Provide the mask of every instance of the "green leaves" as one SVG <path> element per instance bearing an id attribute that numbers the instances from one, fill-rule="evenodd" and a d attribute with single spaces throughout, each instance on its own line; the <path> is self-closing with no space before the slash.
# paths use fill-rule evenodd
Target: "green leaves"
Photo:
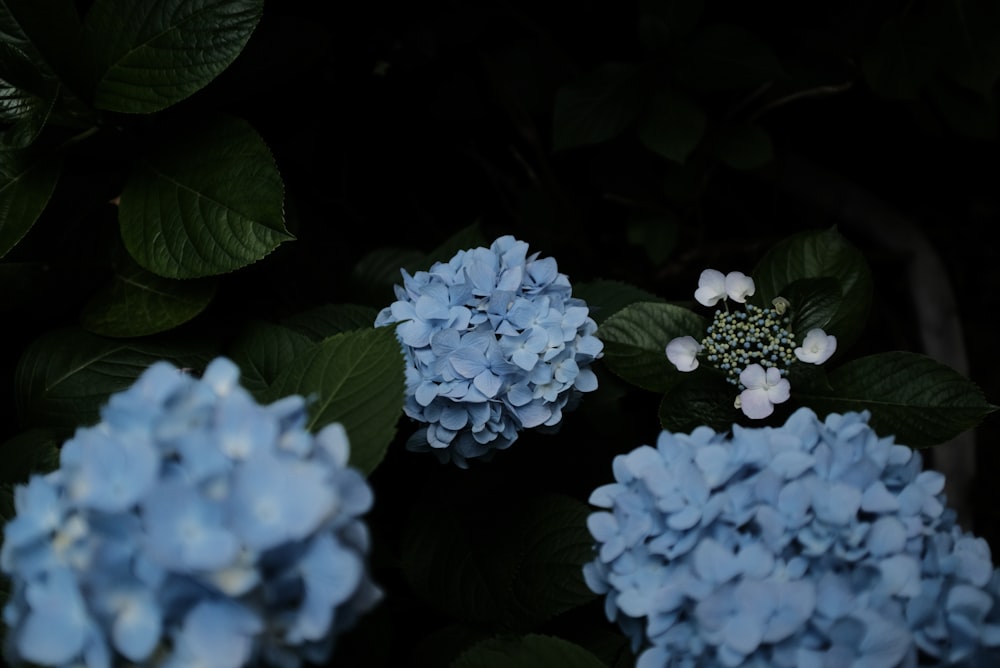
<path id="1" fill-rule="evenodd" d="M 340 422 L 346 430 L 351 444 L 350 464 L 365 473 L 371 472 L 383 458 L 396 430 L 396 424 L 402 411 L 404 392 L 403 363 L 401 351 L 393 327 L 380 327 L 337 334 L 295 356 L 280 372 L 268 389 L 267 395 L 272 401 L 294 393 L 313 399 L 308 428 L 315 431 L 332 422 Z"/>
<path id="2" fill-rule="evenodd" d="M 897 442 L 915 447 L 925 447 L 943 443 L 974 426 L 984 417 L 999 408 L 987 402 L 979 388 L 971 381 L 954 370 L 924 355 L 894 350 L 855 359 L 830 372 L 829 382 L 833 389 L 831 394 L 806 394 L 793 389 L 800 401 L 814 408 L 819 413 L 870 410 L 872 428 L 882 435 L 895 435 Z"/>
<path id="3" fill-rule="evenodd" d="M 700 340 L 704 332 L 705 322 L 700 316 L 685 308 L 667 303 L 641 302 L 623 308 L 600 325 L 596 335 L 604 342 L 604 361 L 610 370 L 628 382 L 644 389 L 660 392 L 667 391 L 680 381 L 682 374 L 666 359 L 665 346 L 673 338 L 688 335 Z"/>
<path id="4" fill-rule="evenodd" d="M 643 144 L 652 151 L 678 163 L 683 163 L 700 142 L 705 132 L 707 120 L 704 112 L 694 99 L 678 91 L 668 89 L 660 91 L 653 96 L 638 123 L 638 135 Z"/>
<path id="5" fill-rule="evenodd" d="M 522 668 L 550 668 L 556 666 L 563 668 L 604 668 L 605 664 L 594 655 L 578 645 L 557 637 L 533 634 L 520 637 L 497 638 L 481 641 L 466 651 L 450 664 L 450 668 L 508 668 L 513 665 Z"/>
<path id="6" fill-rule="evenodd" d="M 226 68 L 242 50 L 261 17 L 264 0 L 168 0 L 138 3 L 128 0 L 97 0 L 89 10 L 84 26 L 84 35 L 91 53 L 94 81 L 93 102 L 98 108 L 127 113 L 149 113 L 159 111 L 184 99 L 205 86 Z"/>
<path id="7" fill-rule="evenodd" d="M 268 148 L 247 122 L 231 117 L 217 117 L 197 125 L 175 129 L 142 159 L 126 184 L 121 196 L 119 218 L 122 238 L 131 255 L 145 268 L 165 278 L 195 278 L 220 274 L 238 269 L 262 258 L 291 237 L 283 223 L 283 189 L 281 179 Z"/>
<path id="8" fill-rule="evenodd" d="M 494 624 L 507 629 L 527 629 L 595 598 L 583 581 L 582 566 L 593 557 L 592 539 L 586 527 L 587 505 L 572 498 L 558 495 L 544 495 L 495 514 L 487 508 L 426 503 L 415 509 L 410 523 L 403 536 L 401 561 L 405 578 L 416 593 L 436 607 L 464 621 Z"/>
<path id="9" fill-rule="evenodd" d="M 162 278 L 142 269 L 127 257 L 121 257 L 116 264 L 115 272 L 109 284 L 92 296 L 81 315 L 81 325 L 94 333 L 111 337 L 138 337 L 163 332 L 191 320 L 205 309 L 215 295 L 217 285 L 214 279 L 179 281 Z"/>
<path id="10" fill-rule="evenodd" d="M 833 228 L 806 231 L 781 240 L 765 253 L 752 272 L 757 291 L 751 300 L 766 309 L 777 295 L 788 300 L 789 329 L 799 345 L 810 329 L 819 328 L 838 337 L 837 353 L 822 367 L 794 360 L 787 369 L 792 398 L 773 415 L 779 420 L 796 406 L 808 406 L 819 413 L 870 410 L 872 425 L 882 434 L 895 434 L 900 442 L 919 447 L 943 443 L 974 426 L 998 407 L 987 402 L 977 386 L 959 373 L 923 355 L 899 351 L 867 356 L 830 368 L 845 357 L 848 346 L 864 328 L 872 293 L 870 272 L 863 255 Z M 680 306 L 639 300 L 623 307 L 600 324 L 597 334 L 605 343 L 604 364 L 617 376 L 635 386 L 663 394 L 658 411 L 661 426 L 670 431 L 687 433 L 704 424 L 720 432 L 748 421 L 733 404 L 743 387 L 734 385 L 702 355 L 697 370 L 681 374 L 667 358 L 664 349 L 672 338 L 688 335 L 702 341 L 706 324 L 702 317 Z"/>
<path id="11" fill-rule="evenodd" d="M 55 188 L 59 175 L 60 163 L 54 157 L 42 156 L 26 152 L 0 152 L 0 257 L 4 256 L 32 227 L 45 208 Z"/>
<path id="12" fill-rule="evenodd" d="M 555 151 L 583 145 L 599 143 L 614 138 L 628 127 L 639 113 L 641 100 L 637 68 L 629 64 L 609 63 L 602 66 L 579 81 L 567 85 L 559 89 L 555 98 L 553 143 Z"/>
<path id="13" fill-rule="evenodd" d="M 872 288 L 870 271 L 863 254 L 834 229 L 810 230 L 792 236 L 778 243 L 765 254 L 751 272 L 756 285 L 756 292 L 752 299 L 758 305 L 767 306 L 794 282 L 801 279 L 826 277 L 836 280 L 840 288 L 839 305 L 829 319 L 825 331 L 838 337 L 838 348 L 846 347 L 855 340 L 864 328 L 871 302 Z M 790 307 L 796 310 L 800 306 L 793 302 Z"/>
<path id="14" fill-rule="evenodd" d="M 97 422 L 100 407 L 112 393 L 126 389 L 153 362 L 167 360 L 183 368 L 202 369 L 212 357 L 211 349 L 203 345 L 187 345 L 149 340 L 131 340 L 123 341 L 103 338 L 75 328 L 67 328 L 53 331 L 35 340 L 20 358 L 15 374 L 15 384 L 18 413 L 23 427 L 71 428 Z"/>

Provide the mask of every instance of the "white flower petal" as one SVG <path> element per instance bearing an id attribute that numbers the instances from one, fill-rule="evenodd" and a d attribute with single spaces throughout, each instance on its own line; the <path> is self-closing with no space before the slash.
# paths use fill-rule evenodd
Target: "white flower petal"
<path id="1" fill-rule="evenodd" d="M 739 303 L 745 303 L 747 297 L 752 296 L 755 292 L 755 285 L 752 278 L 739 271 L 734 271 L 726 275 L 724 280 L 725 292 L 730 298 Z"/>
<path id="2" fill-rule="evenodd" d="M 837 341 L 835 336 L 826 334 L 821 328 L 813 328 L 807 333 L 800 347 L 794 349 L 795 356 L 803 362 L 819 365 L 827 361 L 836 351 Z"/>
<path id="3" fill-rule="evenodd" d="M 743 413 L 752 419 L 761 419 L 767 417 L 773 413 L 773 403 L 769 400 L 767 390 L 762 388 L 747 389 L 740 393 L 740 407 Z"/>
<path id="4" fill-rule="evenodd" d="M 726 280 L 724 275 L 719 271 L 712 269 L 704 269 L 699 278 L 698 288 L 695 292 L 695 299 L 701 304 L 709 307 L 713 306 L 721 299 L 725 298 L 726 294 Z"/>
<path id="5" fill-rule="evenodd" d="M 750 390 L 758 389 L 764 387 L 766 383 L 766 374 L 764 368 L 758 364 L 750 364 L 741 372 L 739 377 L 741 385 Z"/>
<path id="6" fill-rule="evenodd" d="M 668 360 L 676 366 L 679 371 L 684 372 L 689 372 L 695 370 L 699 365 L 697 354 L 701 351 L 703 347 L 697 340 L 690 336 L 683 336 L 671 340 L 667 345 L 665 351 Z"/>

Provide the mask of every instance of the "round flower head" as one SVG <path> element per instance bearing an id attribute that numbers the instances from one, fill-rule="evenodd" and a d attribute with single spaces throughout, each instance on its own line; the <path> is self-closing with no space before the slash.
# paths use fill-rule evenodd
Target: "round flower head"
<path id="1" fill-rule="evenodd" d="M 264 661 L 291 667 L 327 659 L 336 637 L 379 601 L 382 593 L 367 574 L 368 533 L 361 517 L 372 506 L 372 492 L 362 475 L 347 464 L 349 447 L 344 427 L 332 423 L 314 436 L 306 431 L 306 402 L 296 395 L 262 407 L 238 384 L 239 370 L 229 359 L 216 358 L 198 380 L 164 361 L 150 366 L 129 389 L 110 397 L 96 426 L 81 428 L 61 447 L 59 468 L 45 475 L 36 475 L 15 489 L 16 516 L 5 525 L 0 565 L 12 584 L 3 616 L 9 630 L 6 652 L 8 660 L 46 666 L 111 665 L 238 667 Z"/>
<path id="2" fill-rule="evenodd" d="M 405 413 L 423 425 L 408 442 L 409 449 L 434 452 L 441 461 L 467 468 L 469 458 L 489 458 L 498 450 L 508 448 L 524 428 L 556 427 L 579 394 L 597 389 L 597 378 L 589 365 L 602 355 L 603 343 L 594 336 L 597 328 L 584 301 L 572 297 L 568 277 L 558 272 L 555 260 L 528 253 L 528 244 L 509 235 L 497 239 L 489 246 L 460 251 L 449 261 L 436 263 L 428 270 L 411 275 L 403 270 L 403 285 L 395 287 L 396 301 L 377 315 L 375 326 L 395 324 L 407 365 Z"/>
<path id="3" fill-rule="evenodd" d="M 771 666 L 782 668 L 841 666 L 909 667 L 919 665 L 1000 666 L 1000 572 L 994 568 L 987 543 L 963 531 L 945 504 L 943 475 L 923 468 L 920 453 L 875 433 L 868 424 L 869 413 L 832 414 L 822 421 L 809 408 L 800 408 L 780 427 L 744 428 L 734 424 L 731 436 L 701 426 L 689 434 L 661 433 L 655 447 L 645 445 L 613 459 L 614 482 L 594 489 L 589 502 L 600 509 L 589 516 L 587 525 L 595 541 L 595 558 L 582 569 L 588 588 L 605 597 L 605 613 L 630 638 L 640 668 L 675 666 Z"/>

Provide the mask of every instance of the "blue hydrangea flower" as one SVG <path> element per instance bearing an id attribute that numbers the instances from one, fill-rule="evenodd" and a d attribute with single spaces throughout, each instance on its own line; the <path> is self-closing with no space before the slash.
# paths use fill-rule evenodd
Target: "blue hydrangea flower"
<path id="1" fill-rule="evenodd" d="M 637 668 L 772 666 L 779 668 L 826 668 L 844 666 L 912 667 L 918 665 L 1000 666 L 1000 571 L 994 567 L 987 542 L 963 531 L 945 504 L 943 475 L 923 468 L 920 453 L 872 431 L 868 412 L 832 414 L 822 421 L 809 408 L 800 408 L 781 427 L 745 428 L 735 424 L 730 435 L 701 427 L 688 434 L 661 433 L 655 447 L 644 445 L 613 460 L 614 482 L 594 489 L 589 502 L 600 509 L 587 517 L 596 557 L 582 569 L 588 588 L 604 597 L 607 619 L 618 624 L 639 654 Z"/>
<path id="2" fill-rule="evenodd" d="M 395 286 L 396 301 L 377 315 L 375 326 L 394 325 L 407 363 L 405 414 L 423 424 L 406 444 L 410 450 L 433 452 L 443 463 L 452 462 L 465 469 L 472 458 L 488 459 L 498 450 L 510 447 L 522 429 L 556 427 L 581 393 L 597 389 L 597 378 L 589 365 L 602 355 L 603 343 L 594 336 L 597 327 L 584 300 L 572 297 L 568 277 L 558 272 L 555 260 L 528 253 L 528 243 L 503 235 L 489 246 L 460 251 L 452 259 L 411 275 L 403 270 L 403 286 Z"/>
<path id="3" fill-rule="evenodd" d="M 336 638 L 379 601 L 382 594 L 367 572 L 368 532 L 362 517 L 371 507 L 374 495 L 363 476 L 348 464 L 349 443 L 343 427 L 335 422 L 314 435 L 306 430 L 306 401 L 295 395 L 262 407 L 239 384 L 239 370 L 229 359 L 216 358 L 198 379 L 163 361 L 150 366 L 129 389 L 111 396 L 95 426 L 79 429 L 61 448 L 59 468 L 45 475 L 36 475 L 15 489 L 16 516 L 5 525 L 0 567 L 11 580 L 11 592 L 3 613 L 9 633 L 5 649 L 8 660 L 46 666 L 108 667 L 115 665 L 239 667 L 264 662 L 286 668 L 327 660 Z"/>

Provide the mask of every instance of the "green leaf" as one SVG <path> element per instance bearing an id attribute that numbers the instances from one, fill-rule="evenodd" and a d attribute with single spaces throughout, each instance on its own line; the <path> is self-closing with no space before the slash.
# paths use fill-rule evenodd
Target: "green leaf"
<path id="1" fill-rule="evenodd" d="M 562 668 L 605 668 L 604 663 L 591 653 L 580 646 L 558 637 L 535 634 L 531 634 L 520 637 L 492 638 L 478 643 L 466 651 L 450 664 L 450 668 L 509 668 L 514 665 L 520 668 L 551 668 L 555 666 Z"/>
<path id="2" fill-rule="evenodd" d="M 835 316 L 841 304 L 841 291 L 839 281 L 830 277 L 799 279 L 791 283 L 782 291 L 781 296 L 788 300 L 790 304 L 788 312 L 791 316 L 790 329 L 799 342 L 812 328 L 826 329 Z"/>
<path id="3" fill-rule="evenodd" d="M 991 141 L 997 138 L 999 125 L 997 100 L 992 94 L 984 95 L 965 89 L 954 83 L 941 79 L 934 79 L 927 86 L 927 92 L 935 108 L 949 128 L 958 135 L 979 140 Z"/>
<path id="4" fill-rule="evenodd" d="M 648 149 L 674 162 L 683 163 L 699 144 L 704 134 L 707 124 L 706 116 L 697 101 L 680 91 L 666 89 L 657 92 L 651 99 L 638 122 L 637 130 L 640 140 Z"/>
<path id="5" fill-rule="evenodd" d="M 351 270 L 350 281 L 352 300 L 360 303 L 378 305 L 379 309 L 395 301 L 393 286 L 403 284 L 401 269 L 416 266 L 426 270 L 430 266 L 422 266 L 427 259 L 422 252 L 411 248 L 388 247 L 374 249 L 361 257 Z"/>
<path id="6" fill-rule="evenodd" d="M 380 327 L 337 334 L 297 355 L 284 369 L 271 386 L 269 395 L 273 401 L 292 393 L 314 399 L 308 426 L 312 430 L 317 430 L 332 422 L 340 422 L 347 431 L 351 446 L 350 463 L 367 475 L 381 462 L 395 434 L 404 401 L 404 363 L 394 327 Z"/>
<path id="7" fill-rule="evenodd" d="M 0 122 L 8 125 L 0 134 L 0 149 L 11 150 L 25 148 L 37 138 L 48 119 L 59 93 L 59 84 L 54 78 L 39 71 L 36 65 L 29 60 L 28 54 L 10 43 L 0 42 L 0 109 Z"/>
<path id="8" fill-rule="evenodd" d="M 97 422 L 99 410 L 111 394 L 126 389 L 151 363 L 165 359 L 182 368 L 202 369 L 211 359 L 215 351 L 206 344 L 183 345 L 146 339 L 140 340 L 106 339 L 77 328 L 65 328 L 46 333 L 31 343 L 22 355 L 15 370 L 15 397 L 17 410 L 23 427 L 75 427 Z"/>
<path id="9" fill-rule="evenodd" d="M 353 304 L 325 304 L 290 316 L 282 320 L 283 325 L 305 336 L 314 341 L 319 341 L 339 333 L 359 329 L 367 329 L 371 328 L 378 314 L 378 309 L 368 306 Z"/>
<path id="10" fill-rule="evenodd" d="M 685 375 L 678 384 L 665 394 L 661 401 L 658 412 L 661 428 L 676 433 L 689 433 L 699 426 L 705 425 L 719 432 L 727 431 L 739 420 L 740 412 L 733 404 L 740 391 L 716 373 L 702 373 L 698 370 Z"/>
<path id="11" fill-rule="evenodd" d="M 217 282 L 212 279 L 181 281 L 159 277 L 141 268 L 127 257 L 116 263 L 115 271 L 110 283 L 94 294 L 84 307 L 81 317 L 83 327 L 96 334 L 111 337 L 138 337 L 163 332 L 188 322 L 204 310 L 212 300 L 216 292 Z"/>
<path id="12" fill-rule="evenodd" d="M 703 318 L 690 310 L 673 304 L 652 302 L 639 302 L 623 308 L 606 320 L 599 326 L 596 336 L 604 342 L 604 362 L 611 371 L 624 380 L 641 388 L 657 392 L 666 392 L 684 376 L 666 358 L 665 349 L 670 340 L 677 337 L 689 335 L 700 341 L 704 334 L 705 323 Z"/>
<path id="13" fill-rule="evenodd" d="M 649 51 L 656 51 L 674 46 L 696 26 L 704 10 L 704 0 L 640 0 L 639 5 L 640 14 L 638 28 L 640 42 Z"/>
<path id="14" fill-rule="evenodd" d="M 79 92 L 81 76 L 80 70 L 81 64 L 79 53 L 80 21 L 74 0 L 0 0 L 0 41 L 16 47 L 25 54 L 41 73 L 46 75 L 53 73 L 73 90 Z"/>
<path id="15" fill-rule="evenodd" d="M 443 666 L 447 666 L 465 650 L 476 643 L 491 637 L 482 630 L 460 623 L 447 625 L 423 635 L 415 645 L 407 658 L 407 668 L 439 668 Z"/>
<path id="16" fill-rule="evenodd" d="M 640 91 L 638 83 L 638 70 L 633 64 L 607 63 L 578 81 L 565 85 L 558 89 L 555 96 L 553 126 L 553 147 L 555 151 L 607 141 L 617 136 L 629 126 L 640 112 Z"/>
<path id="17" fill-rule="evenodd" d="M 4 464 L 0 471 L 0 483 L 21 483 L 27 481 L 31 474 L 45 474 L 59 467 L 59 447 L 70 434 L 69 432 L 45 428 L 37 428 L 24 431 L 0 444 L 0 455 Z"/>
<path id="18" fill-rule="evenodd" d="M 927 356 L 903 351 L 892 351 L 855 359 L 831 371 L 828 378 L 834 392 L 830 395 L 792 393 L 800 404 L 811 406 L 821 417 L 827 413 L 869 410 L 871 414 L 870 425 L 882 436 L 894 435 L 897 442 L 914 447 L 925 447 L 944 443 L 975 426 L 987 415 L 999 408 L 987 402 L 977 385 L 953 369 Z"/>
<path id="19" fill-rule="evenodd" d="M 664 212 L 660 215 L 639 217 L 628 220 L 627 237 L 629 243 L 642 249 L 654 265 L 661 266 L 666 263 L 676 250 L 680 224 L 678 218 L 670 212 Z"/>
<path id="20" fill-rule="evenodd" d="M 757 169 L 770 163 L 773 158 L 773 147 L 770 136 L 764 129 L 757 125 L 751 124 L 740 124 L 728 128 L 720 134 L 715 150 L 720 160 L 725 164 L 735 169 L 746 170 Z"/>
<path id="21" fill-rule="evenodd" d="M 937 49 L 933 39 L 934 35 L 925 36 L 925 32 L 910 19 L 889 19 L 881 28 L 877 41 L 863 55 L 861 61 L 863 75 L 870 88 L 879 96 L 892 99 L 914 99 L 932 72 Z"/>
<path id="22" fill-rule="evenodd" d="M 731 24 L 709 24 L 696 31 L 678 52 L 674 70 L 679 81 L 686 85 L 699 90 L 724 90 L 749 88 L 784 77 L 784 70 L 770 46 L 756 35 L 742 26 Z"/>
<path id="23" fill-rule="evenodd" d="M 152 113 L 177 103 L 207 85 L 230 65 L 241 52 L 262 16 L 264 0 L 163 0 L 156 2 L 135 2 L 131 0 L 96 0 L 88 12 L 84 24 L 84 41 L 93 61 L 94 105 L 102 109 L 126 113 Z"/>
<path id="24" fill-rule="evenodd" d="M 593 540 L 586 526 L 586 518 L 591 511 L 589 506 L 569 496 L 548 494 L 490 512 L 486 509 L 427 502 L 413 512 L 403 536 L 401 563 L 404 576 L 416 594 L 434 606 L 462 621 L 490 624 L 507 629 L 528 629 L 596 598 L 583 581 L 582 566 L 593 558 Z"/>
<path id="25" fill-rule="evenodd" d="M 487 240 L 483 234 L 479 220 L 457 231 L 430 252 L 426 254 L 419 264 L 400 265 L 406 267 L 408 271 L 426 270 L 436 262 L 446 262 L 460 251 L 481 247 L 489 247 L 493 240 Z"/>
<path id="26" fill-rule="evenodd" d="M 0 152 L 0 257 L 6 255 L 24 236 L 31 228 L 44 210 L 55 189 L 59 177 L 61 162 L 53 156 L 38 157 L 32 152 Z"/>
<path id="27" fill-rule="evenodd" d="M 638 302 L 651 302 L 664 301 L 653 293 L 638 287 L 618 280 L 602 279 L 597 279 L 592 281 L 575 283 L 573 287 L 573 297 L 583 299 L 587 304 L 592 318 L 599 324 L 628 305 Z"/>
<path id="28" fill-rule="evenodd" d="M 126 183 L 120 198 L 119 217 L 122 238 L 129 252 L 146 269 L 168 278 L 197 278 L 231 272 L 261 259 L 292 236 L 285 229 L 283 219 L 283 183 L 268 148 L 249 124 L 233 117 L 217 117 L 199 124 L 186 126 L 167 135 L 156 149 L 141 160 Z"/>
<path id="29" fill-rule="evenodd" d="M 854 342 L 864 329 L 872 298 L 872 284 L 870 270 L 862 253 L 853 246 L 833 228 L 822 230 L 807 230 L 780 241 L 765 254 L 752 271 L 757 291 L 752 299 L 756 305 L 770 305 L 774 298 L 781 295 L 790 284 L 801 279 L 829 277 L 838 281 L 841 293 L 839 307 L 824 329 L 826 333 L 836 335 L 839 349 L 844 349 Z"/>
<path id="30" fill-rule="evenodd" d="M 313 342 L 305 335 L 295 331 L 291 328 L 262 321 L 256 321 L 249 324 L 242 330 L 229 349 L 228 354 L 231 360 L 241 368 L 241 385 L 245 388 L 259 401 L 268 402 L 274 399 L 269 393 L 269 388 L 295 359 L 313 347 Z"/>

